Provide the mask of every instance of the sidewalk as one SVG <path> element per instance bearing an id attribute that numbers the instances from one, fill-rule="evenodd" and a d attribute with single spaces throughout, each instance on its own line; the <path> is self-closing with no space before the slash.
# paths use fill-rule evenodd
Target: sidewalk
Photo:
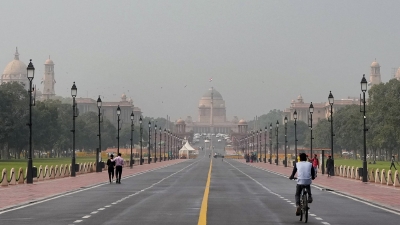
<path id="1" fill-rule="evenodd" d="M 82 187 L 88 187 L 105 182 L 109 182 L 107 170 L 100 173 L 91 173 L 79 175 L 75 177 L 69 177 L 36 182 L 32 184 L 26 184 L 10 185 L 6 187 L 0 187 L 0 193 L 1 197 L 0 204 L 0 211 L 9 208 L 35 201 L 36 201 L 79 189 Z M 123 167 L 122 177 L 124 177 L 149 170 L 155 169 L 160 167 L 179 163 L 185 160 L 183 159 L 177 159 L 173 160 L 147 164 L 133 166 L 132 170 L 128 167 Z"/>
<path id="2" fill-rule="evenodd" d="M 338 193 L 340 193 L 360 199 L 378 205 L 398 211 L 400 211 L 400 188 L 378 184 L 372 183 L 364 183 L 359 180 L 345 178 L 336 176 L 328 178 L 326 174 L 323 175 L 319 173 L 317 178 L 313 182 L 313 184 L 323 188 L 332 190 Z M 272 171 L 288 176 L 290 176 L 293 169 L 292 167 L 285 167 L 281 165 L 277 166 L 275 164 L 263 163 L 246 163 L 244 159 L 238 160 L 238 161 L 249 165 L 258 168 L 260 168 Z"/>

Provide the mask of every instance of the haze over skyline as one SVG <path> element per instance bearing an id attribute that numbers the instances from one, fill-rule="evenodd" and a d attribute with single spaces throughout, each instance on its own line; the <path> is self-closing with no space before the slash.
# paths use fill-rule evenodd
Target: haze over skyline
<path id="1" fill-rule="evenodd" d="M 290 106 L 291 100 L 302 94 L 305 102 L 326 102 L 330 89 L 336 99 L 359 96 L 362 73 L 369 81 L 370 65 L 375 59 L 381 66 L 382 81 L 386 82 L 392 78 L 392 68 L 400 67 L 399 46 L 400 31 L 398 27 L 400 2 L 396 1 L 280 1 L 200 1 L 196 2 L 182 1 L 58 1 L 38 0 L 36 1 L 9 1 L 0 3 L 0 23 L 3 31 L 0 46 L 0 71 L 13 59 L 16 46 L 19 50 L 20 60 L 27 64 L 31 58 L 36 69 L 34 83 L 42 90 L 40 83 L 44 70 L 44 62 L 50 55 L 55 64 L 56 94 L 65 97 L 70 97 L 70 89 L 74 80 L 78 88 L 78 97 L 90 97 L 96 99 L 98 95 L 104 96 L 103 101 L 118 101 L 123 93 L 133 99 L 135 105 L 141 108 L 145 116 L 164 117 L 168 114 L 174 120 L 190 115 L 197 121 L 199 99 L 212 86 L 221 93 L 226 103 L 228 120 L 236 116 L 250 121 L 254 116 L 265 114 L 274 109 L 283 110 Z"/>

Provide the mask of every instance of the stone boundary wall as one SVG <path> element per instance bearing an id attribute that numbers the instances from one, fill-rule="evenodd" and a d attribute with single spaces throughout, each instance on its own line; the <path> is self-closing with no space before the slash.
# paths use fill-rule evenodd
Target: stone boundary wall
<path id="1" fill-rule="evenodd" d="M 64 165 L 56 165 L 55 167 L 51 166 L 44 166 L 40 165 L 37 169 L 37 177 L 32 178 L 35 183 L 36 182 L 53 179 L 57 179 L 71 176 L 71 168 L 72 168 L 71 164 L 66 164 Z M 8 173 L 7 169 L 3 168 L 0 178 L 0 186 L 5 187 L 11 185 L 23 184 L 26 183 L 26 179 L 27 169 L 20 168 L 17 170 L 13 167 Z M 83 174 L 96 172 L 96 162 L 89 162 L 87 163 L 83 163 L 79 164 L 79 170 L 75 175 L 81 175 Z M 124 160 L 124 167 L 129 167 L 130 165 L 129 160 Z M 139 159 L 134 159 L 134 166 L 139 165 Z M 101 169 L 107 171 L 107 164 Z M 143 162 L 147 164 L 146 158 Z"/>

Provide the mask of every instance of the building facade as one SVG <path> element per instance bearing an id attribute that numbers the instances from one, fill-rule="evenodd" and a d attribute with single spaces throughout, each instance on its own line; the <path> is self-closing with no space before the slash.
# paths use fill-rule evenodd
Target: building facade
<path id="1" fill-rule="evenodd" d="M 117 127 L 117 123 L 118 117 L 116 111 L 119 105 L 121 110 L 120 121 L 120 127 L 124 124 L 131 124 L 131 120 L 130 116 L 133 111 L 134 115 L 134 123 L 139 125 L 139 119 L 142 115 L 141 109 L 133 105 L 133 100 L 127 98 L 125 94 L 123 94 L 120 101 L 116 102 L 102 102 L 102 105 L 100 109 L 102 116 L 107 119 L 113 124 Z M 93 112 L 98 113 L 97 100 L 89 98 L 76 98 L 76 102 L 80 113 Z"/>
<path id="2" fill-rule="evenodd" d="M 23 62 L 19 60 L 19 55 L 17 47 L 14 55 L 14 59 L 6 65 L 6 66 L 1 77 L 1 83 L 16 82 L 17 82 L 23 85 L 26 90 L 28 90 L 29 86 L 29 81 L 27 77 L 27 66 Z"/>
<path id="3" fill-rule="evenodd" d="M 221 94 L 214 88 L 210 88 L 200 99 L 198 107 L 198 121 L 193 121 L 191 116 L 187 116 L 185 123 L 185 132 L 202 133 L 223 133 L 228 134 L 232 132 L 237 132 L 238 127 L 237 126 L 238 122 L 238 118 L 236 116 L 230 121 L 227 120 L 226 115 L 226 109 L 225 102 Z"/>

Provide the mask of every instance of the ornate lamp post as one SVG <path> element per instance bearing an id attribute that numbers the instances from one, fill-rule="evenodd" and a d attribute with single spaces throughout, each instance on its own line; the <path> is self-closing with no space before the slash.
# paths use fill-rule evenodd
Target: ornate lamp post
<path id="1" fill-rule="evenodd" d="M 313 155 L 312 149 L 313 133 L 313 121 L 312 117 L 314 110 L 314 108 L 312 102 L 311 103 L 309 107 L 310 119 L 310 129 L 311 133 L 310 142 L 310 157 L 314 156 Z"/>
<path id="2" fill-rule="evenodd" d="M 267 146 L 266 143 L 267 137 L 267 133 L 268 129 L 266 125 L 265 127 L 264 134 L 264 163 L 266 163 L 266 154 L 267 154 L 266 150 Z"/>
<path id="3" fill-rule="evenodd" d="M 159 128 L 159 141 L 160 139 L 159 144 L 159 157 L 160 155 L 159 161 L 161 162 L 163 160 L 161 152 L 162 149 L 161 148 L 162 132 L 161 125 Z"/>
<path id="4" fill-rule="evenodd" d="M 169 129 L 168 128 L 167 134 L 168 132 L 168 161 L 173 158 L 170 157 L 172 157 L 171 146 L 171 140 L 172 136 L 171 138 L 171 133 Z"/>
<path id="5" fill-rule="evenodd" d="M 270 159 L 270 164 L 272 164 L 272 123 L 270 123 L 270 128 L 269 137 L 270 149 L 269 147 L 270 153 L 270 157 L 269 161 Z"/>
<path id="6" fill-rule="evenodd" d="M 257 158 L 257 162 L 261 161 L 260 160 L 259 147 L 258 142 L 259 144 L 259 133 L 258 129 L 255 133 L 256 137 L 256 144 L 255 142 L 256 146 Z"/>
<path id="7" fill-rule="evenodd" d="M 121 110 L 119 105 L 118 104 L 117 111 L 117 154 L 119 154 L 119 141 L 120 125 L 120 118 Z"/>
<path id="8" fill-rule="evenodd" d="M 279 157 L 278 153 L 279 147 L 278 136 L 279 122 L 277 119 L 276 126 L 276 146 L 277 144 L 276 149 L 276 165 L 280 164 L 279 163 Z"/>
<path id="9" fill-rule="evenodd" d="M 143 165 L 143 161 L 142 146 L 142 135 L 143 131 L 142 122 L 142 118 L 141 115 L 139 120 L 140 130 L 140 165 Z"/>
<path id="10" fill-rule="evenodd" d="M 295 123 L 294 121 L 295 131 L 295 160 L 293 164 L 293 168 L 295 165 L 296 162 L 297 164 L 297 155 L 298 157 L 297 148 L 297 140 L 298 142 L 297 137 L 297 111 L 295 110 L 294 114 L 293 112 L 293 116 Z"/>
<path id="11" fill-rule="evenodd" d="M 154 129 L 155 127 L 154 132 L 154 163 L 158 162 L 157 161 L 157 124 L 155 124 Z"/>
<path id="12" fill-rule="evenodd" d="M 367 166 L 366 153 L 367 155 L 366 148 L 366 131 L 368 130 L 366 127 L 366 105 L 365 94 L 367 90 L 367 81 L 365 78 L 365 74 L 363 74 L 363 77 L 360 83 L 361 85 L 361 91 L 363 92 L 363 96 L 362 100 L 363 104 L 363 110 L 361 110 L 363 113 L 363 117 L 364 127 L 363 131 L 364 139 L 364 149 L 363 155 L 364 153 L 363 160 L 363 177 L 362 175 L 363 182 L 368 182 L 367 173 Z"/>
<path id="13" fill-rule="evenodd" d="M 164 156 L 163 160 L 166 161 L 165 151 L 166 149 L 167 136 L 167 132 L 165 127 L 164 130 L 164 151 L 163 158 Z"/>
<path id="14" fill-rule="evenodd" d="M 98 131 L 99 143 L 99 147 L 96 152 L 96 172 L 101 172 L 102 170 L 102 168 L 100 166 L 100 162 L 101 144 L 101 110 L 102 102 L 100 96 L 100 94 L 97 100 L 98 114 Z"/>
<path id="15" fill-rule="evenodd" d="M 71 89 L 71 95 L 73 99 L 73 106 L 72 104 L 73 110 L 73 129 L 71 130 L 73 134 L 73 145 L 72 166 L 71 177 L 75 177 L 76 173 L 75 162 L 75 122 L 76 114 L 75 116 L 76 111 L 75 106 L 76 108 L 75 99 L 75 98 L 77 94 L 77 88 L 75 84 L 75 82 L 73 82 L 73 85 Z"/>
<path id="16" fill-rule="evenodd" d="M 34 75 L 35 69 L 32 63 L 31 59 L 30 62 L 27 68 L 27 75 L 29 82 L 29 91 L 28 89 L 29 97 L 29 123 L 27 124 L 29 127 L 29 154 L 28 159 L 27 178 L 27 183 L 32 185 L 33 181 L 33 170 L 32 151 L 32 106 L 34 106 L 34 104 L 32 100 L 32 80 L 34 79 Z"/>
<path id="17" fill-rule="evenodd" d="M 285 115 L 284 121 L 285 129 L 285 144 L 284 148 L 285 156 L 284 161 L 285 159 L 285 165 L 283 166 L 287 167 L 287 125 L 288 119 Z"/>
<path id="18" fill-rule="evenodd" d="M 333 130 L 333 111 L 334 97 L 330 90 L 330 93 L 328 97 L 329 102 L 330 106 L 330 115 L 331 131 L 331 158 L 333 163 L 334 163 L 334 159 L 333 144 L 333 139 L 334 135 Z M 331 173 L 332 173 L 331 176 L 334 176 L 334 170 L 332 170 Z M 323 168 L 325 167 L 323 166 L 322 166 Z M 323 161 L 322 163 L 324 163 Z"/>
<path id="19" fill-rule="evenodd" d="M 133 148 L 133 139 L 134 123 L 134 114 L 132 111 L 130 118 L 131 116 L 131 139 L 130 137 L 131 144 L 130 159 L 130 168 L 134 167 L 133 166 L 133 160 L 132 162 L 133 158 L 132 152 Z"/>
<path id="20" fill-rule="evenodd" d="M 260 154 L 259 158 L 259 162 L 262 162 L 262 158 L 261 160 L 262 154 L 262 129 L 260 129 L 259 132 L 259 150 Z"/>
<path id="21" fill-rule="evenodd" d="M 149 135 L 148 140 L 148 164 L 152 163 L 151 162 L 151 123 L 149 120 L 148 127 L 148 137 Z"/>

